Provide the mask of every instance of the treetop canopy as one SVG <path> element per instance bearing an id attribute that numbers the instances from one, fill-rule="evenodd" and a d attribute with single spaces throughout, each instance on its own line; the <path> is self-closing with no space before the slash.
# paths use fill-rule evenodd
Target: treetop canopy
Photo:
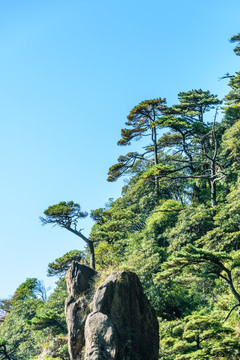
<path id="1" fill-rule="evenodd" d="M 55 205 L 50 206 L 44 211 L 45 217 L 46 218 L 40 217 L 40 219 L 43 225 L 49 224 L 50 223 L 61 226 L 67 228 L 71 227 L 72 224 L 76 227 L 78 219 L 80 218 L 84 218 L 88 215 L 87 212 L 85 212 L 81 211 L 81 208 L 79 204 L 72 202 L 74 201 L 71 201 L 67 202 L 61 202 Z"/>

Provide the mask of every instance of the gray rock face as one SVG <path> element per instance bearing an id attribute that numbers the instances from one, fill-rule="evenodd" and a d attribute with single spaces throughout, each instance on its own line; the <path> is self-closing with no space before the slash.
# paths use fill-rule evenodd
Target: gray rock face
<path id="1" fill-rule="evenodd" d="M 83 359 L 82 352 L 85 344 L 84 333 L 84 329 L 85 323 L 87 316 L 90 312 L 89 304 L 91 296 L 88 292 L 91 282 L 96 274 L 96 272 L 90 268 L 75 261 L 69 269 L 66 275 L 66 279 L 67 287 L 69 295 L 65 302 L 65 308 L 66 320 L 68 327 L 68 346 L 70 358 L 72 360 L 79 360 Z"/>
<path id="2" fill-rule="evenodd" d="M 113 324 L 108 316 L 102 313 L 98 312 L 92 312 L 88 317 L 85 326 L 85 337 L 86 341 L 85 358 L 86 359 L 96 360 L 101 359 L 116 359 L 117 347 L 116 334 Z"/>
<path id="3" fill-rule="evenodd" d="M 85 326 L 85 339 L 86 347 L 84 360 L 158 360 L 158 348 L 159 344 L 158 331 L 158 322 L 155 313 L 143 292 L 142 287 L 138 278 L 134 273 L 122 271 L 115 274 L 110 275 L 102 285 L 98 289 L 95 294 L 93 302 L 93 312 L 88 315 Z"/>
<path id="4" fill-rule="evenodd" d="M 136 274 L 126 271 L 121 271 L 115 274 L 108 276 L 104 283 L 101 284 L 93 297 L 88 287 L 96 273 L 91 269 L 74 261 L 72 266 L 68 271 L 66 277 L 69 296 L 66 300 L 65 308 L 68 327 L 68 331 L 69 355 L 71 360 L 157 360 L 159 343 L 158 332 L 158 323 L 156 315 L 149 302 L 143 292 L 141 284 Z"/>
<path id="5" fill-rule="evenodd" d="M 72 265 L 71 266 L 68 270 L 66 274 L 66 281 L 68 294 L 74 298 L 76 298 L 80 296 L 85 291 L 89 288 L 90 283 L 93 279 L 97 272 L 87 266 L 79 263 L 77 261 L 73 261 Z"/>

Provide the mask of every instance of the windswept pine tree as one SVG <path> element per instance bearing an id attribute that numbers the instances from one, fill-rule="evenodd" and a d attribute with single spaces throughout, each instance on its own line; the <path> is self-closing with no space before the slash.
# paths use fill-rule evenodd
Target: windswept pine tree
<path id="1" fill-rule="evenodd" d="M 151 143 L 147 146 L 144 147 L 144 151 L 142 153 L 134 152 L 130 152 L 127 154 L 118 158 L 118 163 L 109 168 L 108 181 L 114 181 L 133 167 L 137 160 L 149 162 L 154 164 L 158 164 L 158 128 L 156 124 L 157 120 L 159 120 L 163 114 L 166 107 L 166 99 L 158 98 L 156 99 L 143 101 L 132 109 L 127 118 L 127 122 L 125 124 L 129 127 L 121 129 L 121 138 L 117 144 L 121 146 L 131 145 L 132 139 L 139 140 L 143 137 L 147 136 L 151 138 Z M 156 192 L 158 189 L 158 180 L 156 176 L 155 181 Z"/>
<path id="2" fill-rule="evenodd" d="M 165 116 L 156 122 L 160 128 L 168 131 L 159 140 L 159 145 L 164 155 L 159 159 L 159 163 L 147 170 L 145 177 L 153 176 L 158 177 L 159 181 L 167 179 L 170 181 L 177 180 L 192 179 L 192 185 L 193 189 L 192 196 L 193 201 L 200 201 L 201 192 L 200 187 L 209 187 L 211 206 L 214 207 L 217 201 L 217 195 L 216 182 L 220 180 L 224 175 L 223 166 L 220 156 L 220 147 L 219 143 L 220 139 L 216 122 L 217 114 L 217 107 L 220 103 L 216 96 L 207 91 L 200 90 L 181 92 L 178 96 L 181 103 L 165 109 Z M 215 113 L 213 113 L 211 122 L 205 120 L 204 115 L 215 108 Z"/>
<path id="3" fill-rule="evenodd" d="M 90 256 L 90 267 L 94 269 L 95 267 L 95 261 L 94 248 L 93 241 L 88 238 L 82 234 L 82 231 L 77 229 L 79 219 L 85 218 L 88 214 L 86 212 L 82 211 L 80 205 L 71 201 L 67 202 L 61 202 L 58 204 L 50 206 L 44 212 L 45 217 L 39 217 L 43 225 L 50 224 L 57 225 L 71 232 L 82 239 L 87 245 L 89 250 Z"/>

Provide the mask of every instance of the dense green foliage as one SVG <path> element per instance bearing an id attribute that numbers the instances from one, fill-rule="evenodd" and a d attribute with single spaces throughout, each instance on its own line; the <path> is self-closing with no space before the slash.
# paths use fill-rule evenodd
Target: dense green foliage
<path id="1" fill-rule="evenodd" d="M 59 275 L 57 287 L 47 300 L 43 284 L 36 279 L 28 279 L 18 287 L 13 297 L 0 301 L 0 359 L 29 359 L 40 353 L 42 347 L 55 346 L 57 358 L 67 360 L 66 349 L 66 326 L 64 316 L 64 300 L 67 295 L 63 276 L 73 260 L 84 260 L 92 265 L 96 254 L 96 267 L 98 271 L 126 268 L 136 272 L 140 278 L 146 293 L 159 318 L 160 328 L 160 360 L 210 359 L 223 360 L 240 359 L 240 328 L 237 310 L 240 306 L 240 113 L 240 72 L 228 78 L 230 90 L 222 102 L 208 90 L 197 89 L 178 93 L 178 104 L 168 106 L 164 98 L 143 101 L 132 109 L 125 123 L 127 127 L 122 130 L 118 145 L 128 145 L 134 140 L 142 140 L 145 135 L 151 139 L 148 145 L 143 141 L 142 151 L 128 153 L 119 157 L 118 163 L 110 167 L 108 181 L 115 181 L 125 173 L 127 178 L 121 197 L 115 201 L 111 199 L 105 207 L 93 210 L 90 215 L 95 222 L 88 240 L 77 228 L 77 221 L 87 215 L 75 202 L 63 202 L 49 207 L 44 213 L 43 224 L 56 224 L 81 237 L 88 245 L 86 253 L 73 250 L 49 264 L 48 275 Z M 234 51 L 240 56 L 240 34 L 231 39 L 237 44 Z"/>
<path id="2" fill-rule="evenodd" d="M 0 359 L 11 359 L 24 360 L 29 359 L 41 352 L 42 347 L 49 346 L 49 344 L 56 343 L 58 337 L 65 336 L 67 330 L 65 321 L 64 308 L 64 302 L 67 295 L 66 287 L 64 279 L 59 280 L 55 290 L 51 295 L 48 300 L 42 298 L 41 293 L 39 293 L 39 283 L 35 278 L 27 280 L 19 286 L 14 295 L 8 302 L 9 306 L 5 313 L 4 320 L 0 328 L 0 335 L 1 343 L 4 347 L 0 345 Z M 59 352 L 62 352 L 63 357 L 60 358 L 68 360 L 66 340 L 60 341 Z M 6 310 L 6 304 L 2 302 L 2 308 Z M 12 356 L 8 358 L 5 354 Z"/>
<path id="3" fill-rule="evenodd" d="M 133 139 L 138 140 L 145 136 L 151 136 L 151 145 L 144 148 L 142 153 L 134 152 L 130 152 L 127 154 L 118 158 L 118 163 L 112 166 L 109 170 L 108 176 L 108 181 L 115 181 L 123 174 L 133 167 L 138 159 L 147 161 L 156 165 L 158 162 L 158 136 L 157 131 L 158 127 L 156 123 L 157 119 L 162 116 L 166 107 L 166 99 L 156 98 L 158 99 L 147 100 L 143 101 L 138 105 L 133 108 L 127 118 L 126 124 L 128 127 L 121 130 L 121 138 L 118 142 L 118 145 L 130 145 Z"/>
<path id="4" fill-rule="evenodd" d="M 217 97 L 208 91 L 194 90 L 179 93 L 179 103 L 170 107 L 164 102 L 161 107 L 161 112 L 156 114 L 152 127 L 158 135 L 155 148 L 158 159 L 154 161 L 154 143 L 144 147 L 141 156 L 131 153 L 121 156 L 118 164 L 110 168 L 110 181 L 115 180 L 124 173 L 128 176 L 128 183 L 123 189 L 122 196 L 107 207 L 93 211 L 92 216 L 95 221 L 91 235 L 95 242 L 98 270 L 107 267 L 125 267 L 134 271 L 139 275 L 147 295 L 159 316 L 160 324 L 160 358 L 165 360 L 182 359 L 238 359 L 240 352 L 239 334 L 240 330 L 237 310 L 240 305 L 239 270 L 240 260 L 240 179 L 239 175 L 240 145 L 240 75 L 229 76 L 230 91 L 223 100 L 223 108 Z M 132 126 L 131 130 L 123 129 L 119 145 L 126 145 L 136 136 L 137 140 L 141 138 L 143 131 L 136 121 L 135 129 L 128 116 L 127 126 Z M 133 115 L 137 114 L 136 120 L 142 121 L 148 116 L 145 106 L 158 100 L 143 101 L 132 110 Z M 231 40 L 239 42 L 239 34 Z M 234 51 L 239 55 L 239 50 L 237 46 Z"/>

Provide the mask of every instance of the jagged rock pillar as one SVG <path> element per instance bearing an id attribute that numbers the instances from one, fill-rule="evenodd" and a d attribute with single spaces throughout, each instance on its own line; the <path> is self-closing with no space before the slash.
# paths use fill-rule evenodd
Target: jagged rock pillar
<path id="1" fill-rule="evenodd" d="M 91 294 L 89 290 L 93 278 L 97 273 L 92 269 L 75 261 L 73 261 L 72 265 L 67 272 L 66 277 L 67 290 L 69 295 L 65 302 L 65 308 L 66 320 L 68 328 L 68 346 L 70 358 L 72 360 L 82 360 L 83 358 L 82 351 L 84 347 L 85 343 L 84 334 L 84 328 L 86 319 L 88 314 L 90 313 L 89 304 L 91 301 Z"/>

